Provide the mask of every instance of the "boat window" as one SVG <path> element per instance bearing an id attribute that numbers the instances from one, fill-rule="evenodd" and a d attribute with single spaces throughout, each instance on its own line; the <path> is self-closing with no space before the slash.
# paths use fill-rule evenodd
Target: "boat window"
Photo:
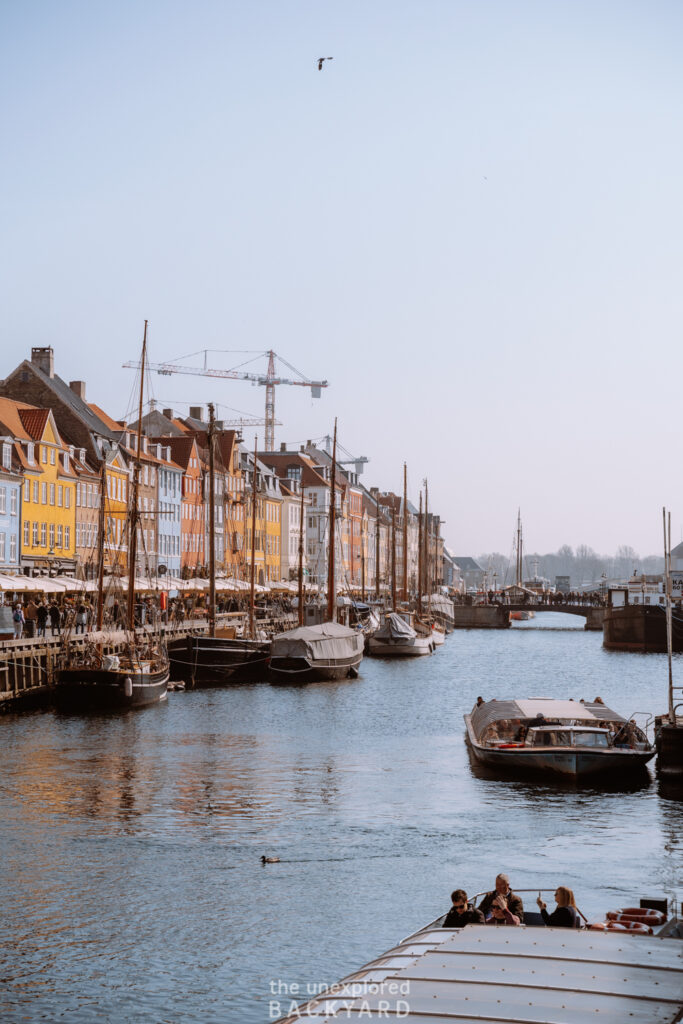
<path id="1" fill-rule="evenodd" d="M 586 732 L 574 731 L 574 742 L 575 746 L 599 748 L 606 748 L 608 745 L 608 738 L 606 733 L 600 732 Z"/>
<path id="2" fill-rule="evenodd" d="M 571 746 L 571 733 L 567 730 L 550 730 L 548 731 L 540 731 L 535 734 L 534 739 L 534 746 Z"/>

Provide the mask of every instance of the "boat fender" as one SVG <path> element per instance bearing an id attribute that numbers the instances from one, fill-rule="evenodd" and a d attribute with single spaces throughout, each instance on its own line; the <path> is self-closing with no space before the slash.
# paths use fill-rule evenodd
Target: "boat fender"
<path id="1" fill-rule="evenodd" d="M 609 910 L 607 917 L 607 921 L 637 921 L 644 925 L 656 926 L 665 924 L 668 916 L 659 910 L 654 910 L 644 907 L 640 907 L 628 906 L 621 910 Z"/>
<path id="2" fill-rule="evenodd" d="M 609 921 L 607 928 L 611 930 L 616 930 L 639 934 L 653 934 L 652 929 L 643 923 L 635 921 L 625 921 L 619 922 L 613 921 Z"/>
<path id="3" fill-rule="evenodd" d="M 626 931 L 628 930 L 624 924 L 612 921 L 609 921 L 606 926 L 607 930 Z"/>
<path id="4" fill-rule="evenodd" d="M 133 683 L 131 677 L 126 677 L 124 681 L 124 694 L 126 698 L 132 697 L 133 689 Z"/>
<path id="5" fill-rule="evenodd" d="M 589 926 L 589 930 L 606 930 L 607 926 L 606 922 L 595 922 Z"/>

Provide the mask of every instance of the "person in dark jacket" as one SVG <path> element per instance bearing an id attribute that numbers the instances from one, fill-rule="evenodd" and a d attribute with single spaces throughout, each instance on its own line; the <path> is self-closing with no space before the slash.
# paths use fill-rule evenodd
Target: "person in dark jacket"
<path id="1" fill-rule="evenodd" d="M 502 896 L 505 905 L 512 915 L 518 917 L 520 921 L 523 921 L 523 903 L 522 899 L 511 891 L 509 883 L 509 875 L 500 873 L 496 878 L 496 887 L 494 891 L 488 893 L 483 899 L 479 908 L 486 918 L 488 916 L 493 903 L 497 896 Z"/>
<path id="2" fill-rule="evenodd" d="M 443 924 L 443 928 L 460 928 L 464 927 L 468 924 L 485 924 L 485 919 L 480 910 L 468 908 L 468 901 L 466 892 L 461 889 L 457 889 L 451 894 L 452 906 L 447 914 Z"/>
<path id="3" fill-rule="evenodd" d="M 549 926 L 574 928 L 579 927 L 579 916 L 576 908 L 574 895 L 572 890 L 560 885 L 555 892 L 554 897 L 558 907 L 549 915 L 545 904 L 539 895 L 536 901 L 545 925 Z"/>
<path id="4" fill-rule="evenodd" d="M 48 618 L 48 608 L 44 601 L 37 606 L 37 635 L 45 637 L 46 629 L 46 625 Z"/>
<path id="5" fill-rule="evenodd" d="M 51 632 L 54 637 L 55 634 L 60 635 L 61 615 L 59 607 L 54 600 L 49 606 L 49 615 L 51 626 Z"/>

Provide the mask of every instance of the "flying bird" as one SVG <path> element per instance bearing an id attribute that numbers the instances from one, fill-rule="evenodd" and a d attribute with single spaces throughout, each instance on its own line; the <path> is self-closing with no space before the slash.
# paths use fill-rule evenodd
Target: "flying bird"
<path id="1" fill-rule="evenodd" d="M 322 58 L 318 58 L 318 70 L 321 71 L 323 67 L 323 62 L 326 60 L 330 60 L 335 59 L 332 57 L 320 57 Z"/>

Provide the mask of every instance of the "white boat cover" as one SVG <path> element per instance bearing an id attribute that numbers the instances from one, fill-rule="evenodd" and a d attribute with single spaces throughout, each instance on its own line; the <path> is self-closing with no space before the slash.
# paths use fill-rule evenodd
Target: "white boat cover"
<path id="1" fill-rule="evenodd" d="M 415 638 L 417 634 L 413 628 L 403 619 L 396 613 L 391 612 L 387 615 L 381 628 L 374 633 L 373 639 L 378 640 L 406 640 Z"/>
<path id="2" fill-rule="evenodd" d="M 423 607 L 430 605 L 433 611 L 440 612 L 453 618 L 454 614 L 454 603 L 447 597 L 441 594 L 435 593 L 429 596 L 422 596 Z"/>
<path id="3" fill-rule="evenodd" d="M 271 651 L 271 658 L 305 658 L 311 660 L 344 660 L 364 651 L 364 635 L 358 631 L 334 622 L 327 622 L 317 625 L 299 627 L 278 635 L 272 640 Z"/>

